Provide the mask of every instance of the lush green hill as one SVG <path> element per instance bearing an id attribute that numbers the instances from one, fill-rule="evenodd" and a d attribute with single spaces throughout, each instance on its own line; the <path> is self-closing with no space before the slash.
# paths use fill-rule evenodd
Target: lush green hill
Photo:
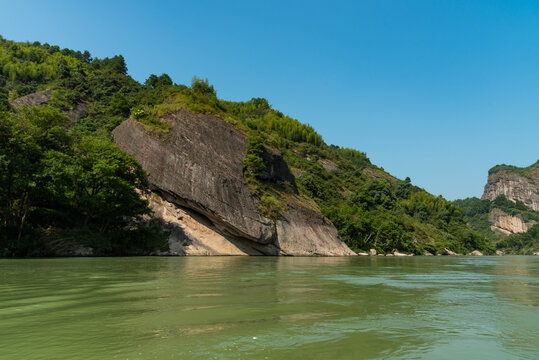
<path id="1" fill-rule="evenodd" d="M 0 247 L 6 255 L 40 255 L 40 243 L 49 239 L 77 239 L 77 234 L 84 233 L 87 239 L 98 238 L 103 253 L 122 253 L 131 247 L 148 248 L 157 246 L 160 242 L 128 243 L 134 237 L 125 231 L 150 232 L 141 221 L 136 229 L 126 229 L 126 219 L 142 216 L 148 212 L 144 204 L 133 200 L 134 188 L 147 189 L 144 177 L 131 157 L 125 155 L 109 141 L 110 131 L 129 115 L 144 124 L 149 131 L 168 132 L 168 124 L 160 120 L 161 115 L 182 108 L 195 112 L 216 114 L 245 133 L 250 138 L 244 173 L 252 193 L 262 199 L 261 213 L 273 219 L 297 196 L 316 202 L 326 217 L 334 223 L 344 241 L 354 250 L 376 249 L 385 253 L 395 249 L 418 254 L 439 251 L 448 248 L 457 252 L 467 252 L 476 249 L 488 252 L 494 250 L 491 242 L 483 235 L 467 227 L 461 210 L 440 196 L 436 197 L 411 184 L 410 179 L 399 180 L 372 164 L 365 153 L 324 143 L 322 137 L 312 128 L 272 108 L 266 99 L 254 98 L 245 102 L 232 102 L 219 99 L 214 88 L 205 80 L 194 78 L 190 86 L 174 84 L 168 75 L 151 75 L 143 85 L 129 77 L 123 56 L 93 60 L 88 52 L 79 52 L 39 43 L 17 43 L 0 39 L 0 103 L 2 107 L 0 164 L 3 168 L 0 178 Z M 276 184 L 264 180 L 263 145 L 279 149 L 295 177 L 294 183 Z M 53 90 L 49 106 L 40 110 L 13 110 L 8 103 L 16 97 L 45 89 Z M 60 111 L 66 112 L 82 102 L 89 104 L 89 111 L 68 130 Z M 99 183 L 98 189 L 93 192 L 94 181 L 108 179 Z"/>

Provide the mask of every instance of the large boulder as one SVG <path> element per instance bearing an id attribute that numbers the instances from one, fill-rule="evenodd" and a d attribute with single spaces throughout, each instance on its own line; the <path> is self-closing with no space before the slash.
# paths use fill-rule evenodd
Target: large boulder
<path id="1" fill-rule="evenodd" d="M 149 131 L 141 124 L 131 119 L 126 120 L 113 131 L 114 141 L 127 152 L 132 153 L 148 173 L 152 188 L 163 196 L 169 203 L 196 213 L 209 221 L 214 229 L 225 238 L 241 241 L 244 254 L 260 253 L 270 255 L 315 255 L 338 256 L 355 254 L 341 240 L 334 226 L 322 216 L 318 208 L 297 201 L 291 202 L 275 222 L 263 216 L 259 212 L 260 201 L 251 194 L 243 176 L 243 165 L 246 154 L 247 136 L 217 116 L 196 114 L 183 109 L 163 116 L 162 121 L 166 121 L 172 126 L 168 134 Z M 267 180 L 275 182 L 294 180 L 279 152 L 269 149 L 263 160 L 269 162 Z"/>

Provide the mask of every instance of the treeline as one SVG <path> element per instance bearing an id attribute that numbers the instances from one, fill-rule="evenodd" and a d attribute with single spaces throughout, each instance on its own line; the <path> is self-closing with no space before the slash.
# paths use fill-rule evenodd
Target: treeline
<path id="1" fill-rule="evenodd" d="M 133 110 L 133 116 L 153 130 L 166 130 L 158 118 L 168 112 L 184 108 L 200 113 L 217 115 L 227 119 L 234 123 L 242 125 L 247 134 L 263 134 L 282 144 L 287 141 L 308 143 L 318 146 L 324 144 L 321 136 L 310 126 L 302 123 L 297 120 L 283 114 L 279 111 L 272 108 L 267 100 L 263 98 L 254 98 L 245 102 L 232 102 L 219 99 L 213 86 L 209 84 L 208 80 L 199 78 L 195 76 L 192 81 L 190 87 L 179 85 L 172 86 L 171 82 L 164 82 L 169 85 L 167 92 L 168 99 L 166 104 L 160 104 L 140 105 Z M 148 84 L 159 83 L 158 78 L 154 74 L 145 82 Z"/>

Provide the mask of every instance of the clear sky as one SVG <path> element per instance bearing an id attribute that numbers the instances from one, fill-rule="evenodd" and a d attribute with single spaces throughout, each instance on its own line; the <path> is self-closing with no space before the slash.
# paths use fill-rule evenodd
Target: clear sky
<path id="1" fill-rule="evenodd" d="M 539 1 L 404 1 L 202 1 L 8 1 L 0 0 L 0 35 L 10 40 L 46 42 L 78 50 L 89 50 L 95 58 L 124 54 L 130 74 L 141 83 L 151 74 L 168 73 L 176 83 L 189 84 L 194 74 L 207 79 L 217 88 L 219 97 L 229 100 L 247 100 L 253 97 L 266 97 L 275 108 L 314 127 L 327 142 L 365 151 L 373 162 L 399 178 L 409 176 L 414 184 L 450 199 L 481 195 L 489 168 L 500 163 L 527 166 L 539 159 Z"/>

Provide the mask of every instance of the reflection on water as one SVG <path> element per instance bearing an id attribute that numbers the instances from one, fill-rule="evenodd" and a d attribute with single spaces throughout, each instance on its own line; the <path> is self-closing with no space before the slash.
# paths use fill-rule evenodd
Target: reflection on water
<path id="1" fill-rule="evenodd" d="M 417 358 L 422 359 L 511 359 L 534 358 L 539 351 L 539 257 L 525 257 L 302 258 L 230 257 L 147 258 L 125 258 L 0 260 L 0 359 L 349 359 Z"/>

